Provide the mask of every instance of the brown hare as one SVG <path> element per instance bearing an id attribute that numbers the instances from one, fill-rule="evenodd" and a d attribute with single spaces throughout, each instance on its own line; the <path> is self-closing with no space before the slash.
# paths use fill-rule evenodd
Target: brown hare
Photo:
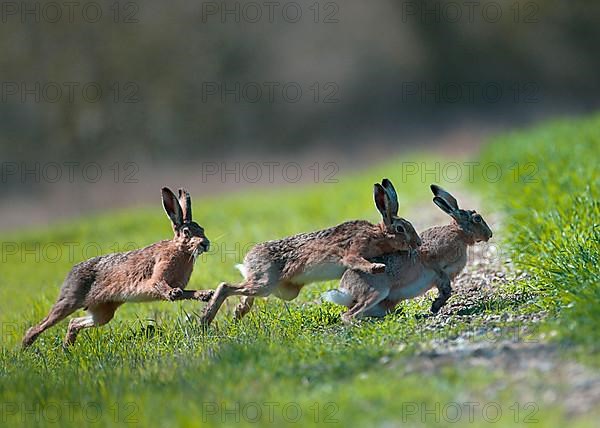
<path id="1" fill-rule="evenodd" d="M 236 318 L 240 320 L 251 308 L 255 297 L 265 297 L 271 294 L 285 300 L 292 300 L 297 296 L 304 285 L 314 282 L 340 278 L 347 268 L 371 274 L 381 273 L 386 269 L 384 264 L 371 262 L 366 259 L 391 252 L 419 247 L 420 239 L 410 222 L 397 216 L 399 206 L 395 189 L 389 180 L 384 179 L 381 184 L 374 184 L 374 197 L 377 208 L 382 216 L 382 222 L 376 225 L 362 220 L 349 221 L 324 230 L 299 234 L 278 240 L 268 241 L 254 246 L 246 255 L 243 264 L 238 267 L 245 279 L 239 286 L 223 283 L 219 285 L 205 310 L 202 321 L 206 326 L 213 320 L 222 304 L 229 296 L 236 295 L 245 296 L 235 311 Z"/>
<path id="2" fill-rule="evenodd" d="M 436 185 L 431 185 L 434 203 L 452 217 L 453 221 L 449 225 L 432 227 L 421 233 L 422 244 L 416 252 L 398 252 L 371 259 L 375 262 L 386 264 L 385 275 L 374 275 L 356 270 L 347 270 L 343 275 L 338 289 L 324 293 L 323 298 L 328 301 L 348 307 L 348 311 L 341 316 L 344 322 L 365 316 L 382 317 L 388 313 L 402 300 L 413 298 L 424 293 L 434 286 L 438 289 L 438 296 L 432 304 L 431 311 L 436 314 L 451 296 L 451 282 L 465 267 L 467 260 L 467 247 L 481 241 L 488 241 L 492 236 L 492 232 L 480 214 L 470 210 L 462 210 L 453 196 Z"/>
<path id="3" fill-rule="evenodd" d="M 188 299 L 207 301 L 212 295 L 212 291 L 183 290 L 189 281 L 195 261 L 200 254 L 208 250 L 210 244 L 202 227 L 192 220 L 191 199 L 189 193 L 183 189 L 179 189 L 179 200 L 171 190 L 165 187 L 162 191 L 162 200 L 165 211 L 171 220 L 174 233 L 173 239 L 160 241 L 144 248 L 122 253 L 117 253 L 96 257 L 75 265 L 66 277 L 57 300 L 47 316 L 37 325 L 29 329 L 22 340 L 23 347 L 29 347 L 42 332 L 59 322 L 80 308 L 87 310 L 88 316 L 71 319 L 64 342 L 65 346 L 74 344 L 79 330 L 104 325 L 112 319 L 117 308 L 125 302 L 133 302 L 159 300 L 170 301 Z"/>

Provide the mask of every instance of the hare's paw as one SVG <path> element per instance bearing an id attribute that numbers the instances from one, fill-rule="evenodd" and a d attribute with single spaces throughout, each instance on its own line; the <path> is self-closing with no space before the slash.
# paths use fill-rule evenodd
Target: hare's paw
<path id="1" fill-rule="evenodd" d="M 201 301 L 206 302 L 210 301 L 214 293 L 214 290 L 200 290 L 195 292 L 194 298 L 197 300 Z"/>
<path id="2" fill-rule="evenodd" d="M 373 274 L 380 274 L 385 272 L 386 265 L 381 263 L 372 263 L 370 269 L 370 273 Z"/>
<path id="3" fill-rule="evenodd" d="M 174 301 L 179 299 L 182 297 L 184 293 L 182 289 L 178 287 L 174 287 L 176 288 L 172 288 L 168 293 L 167 297 L 169 301 Z"/>
<path id="4" fill-rule="evenodd" d="M 445 301 L 443 301 L 435 300 L 432 304 L 431 309 L 431 313 L 433 314 L 437 314 L 441 308 L 445 303 Z"/>
<path id="5" fill-rule="evenodd" d="M 351 314 L 345 313 L 341 315 L 341 320 L 344 325 L 349 326 L 356 326 L 361 325 L 363 320 Z"/>

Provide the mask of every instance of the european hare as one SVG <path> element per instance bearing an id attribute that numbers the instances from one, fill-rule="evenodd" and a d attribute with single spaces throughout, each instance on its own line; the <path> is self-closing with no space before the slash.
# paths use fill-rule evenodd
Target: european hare
<path id="1" fill-rule="evenodd" d="M 453 196 L 436 185 L 431 185 L 434 203 L 452 217 L 453 221 L 449 225 L 432 227 L 421 233 L 422 243 L 417 252 L 398 252 L 371 259 L 375 262 L 386 264 L 385 275 L 373 275 L 357 270 L 347 270 L 341 278 L 339 289 L 326 292 L 323 296 L 325 300 L 350 308 L 342 317 L 345 322 L 365 316 L 382 317 L 390 311 L 402 300 L 413 298 L 424 293 L 435 285 L 439 292 L 430 309 L 436 314 L 451 296 L 451 282 L 465 267 L 467 260 L 467 247 L 481 241 L 488 241 L 492 236 L 492 232 L 480 214 L 472 210 L 462 210 Z"/>
<path id="2" fill-rule="evenodd" d="M 71 319 L 64 342 L 65 346 L 74 343 L 79 330 L 106 324 L 113 318 L 116 309 L 125 302 L 192 299 L 206 301 L 212 296 L 212 291 L 183 290 L 189 281 L 195 261 L 200 254 L 208 250 L 210 244 L 202 227 L 192 220 L 191 199 L 189 193 L 183 189 L 179 189 L 179 200 L 171 190 L 165 187 L 162 191 L 162 200 L 165 211 L 171 220 L 174 232 L 174 239 L 161 241 L 144 248 L 122 253 L 117 253 L 96 257 L 75 265 L 66 277 L 58 298 L 48 315 L 37 325 L 29 329 L 22 340 L 23 347 L 29 347 L 42 332 L 59 322 L 80 308 L 87 309 L 88 316 Z"/>
<path id="3" fill-rule="evenodd" d="M 235 295 L 245 296 L 235 310 L 236 319 L 243 317 L 251 308 L 255 297 L 265 297 L 271 294 L 285 300 L 292 300 L 297 296 L 304 285 L 314 282 L 340 278 L 346 269 L 352 269 L 366 273 L 375 274 L 384 272 L 385 264 L 371 262 L 366 259 L 395 251 L 418 247 L 421 242 L 411 223 L 397 216 L 399 206 L 395 189 L 389 180 L 384 179 L 381 184 L 374 184 L 374 197 L 376 205 L 382 216 L 382 222 L 375 225 L 363 220 L 349 221 L 324 230 L 299 234 L 278 240 L 269 241 L 254 246 L 245 257 L 243 265 L 238 266 L 244 277 L 244 281 L 238 285 L 223 283 L 219 285 L 206 308 L 202 321 L 206 326 L 213 320 L 223 302 L 230 296 Z"/>

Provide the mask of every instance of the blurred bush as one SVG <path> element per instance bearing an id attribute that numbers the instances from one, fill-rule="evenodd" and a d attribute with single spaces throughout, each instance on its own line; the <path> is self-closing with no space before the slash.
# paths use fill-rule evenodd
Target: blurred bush
<path id="1" fill-rule="evenodd" d="M 46 2 L 3 2 L 0 30 L 0 73 L 2 84 L 0 158 L 6 160 L 41 159 L 89 159 L 112 156 L 151 160 L 184 159 L 249 152 L 289 153 L 312 146 L 331 144 L 335 147 L 361 145 L 361 135 L 393 135 L 401 131 L 449 126 L 458 120 L 521 121 L 531 116 L 558 111 L 585 111 L 597 107 L 600 93 L 600 58 L 597 54 L 599 4 L 585 1 L 518 1 L 478 2 L 471 18 L 465 2 L 431 1 L 321 1 L 278 2 L 271 17 L 266 2 L 197 2 L 152 0 L 141 2 L 98 1 L 102 17 L 94 22 L 94 8 L 86 7 L 90 2 L 76 2 L 72 19 L 63 5 L 60 20 Z M 445 92 L 491 84 L 505 91 L 499 102 L 483 96 L 453 98 Z M 270 101 L 265 82 L 274 82 L 279 89 L 290 83 L 301 88 L 303 95 L 297 103 L 282 98 L 281 92 Z M 67 100 L 69 82 L 75 82 L 73 100 Z M 52 103 L 57 84 L 62 90 L 61 99 Z M 261 99 L 251 103 L 257 85 L 262 92 Z M 93 91 L 99 86 L 103 94 L 96 100 Z M 224 93 L 224 88 L 232 88 L 239 96 Z M 495 23 L 494 7 L 503 14 Z M 93 93 L 86 98 L 81 92 L 85 87 Z"/>

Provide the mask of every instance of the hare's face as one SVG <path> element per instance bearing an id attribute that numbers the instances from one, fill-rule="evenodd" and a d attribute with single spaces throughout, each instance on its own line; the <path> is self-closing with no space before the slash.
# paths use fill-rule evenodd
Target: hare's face
<path id="1" fill-rule="evenodd" d="M 473 242 L 487 242 L 492 237 L 493 233 L 481 215 L 473 210 L 459 210 L 460 212 L 458 218 L 455 218 L 461 229 L 471 237 Z"/>
<path id="2" fill-rule="evenodd" d="M 385 245 L 390 247 L 390 251 L 396 251 L 413 250 L 417 248 L 421 245 L 421 240 L 411 223 L 404 219 L 397 216 L 399 205 L 396 191 L 390 180 L 384 178 L 381 183 L 375 183 L 374 188 L 374 199 L 376 206 L 382 217 L 382 223 L 386 229 L 387 233 L 394 236 L 393 242 L 387 242 Z"/>
<path id="3" fill-rule="evenodd" d="M 206 236 L 202 227 L 194 221 L 184 223 L 176 230 L 175 239 L 181 243 L 186 248 L 188 252 L 196 257 L 201 254 L 209 250 L 210 246 L 210 242 Z"/>
<path id="4" fill-rule="evenodd" d="M 395 235 L 396 239 L 394 241 L 394 250 L 399 251 L 403 250 L 416 249 L 421 245 L 421 239 L 411 223 L 403 218 L 397 217 L 393 217 L 391 222 L 388 226 L 388 231 Z"/>

